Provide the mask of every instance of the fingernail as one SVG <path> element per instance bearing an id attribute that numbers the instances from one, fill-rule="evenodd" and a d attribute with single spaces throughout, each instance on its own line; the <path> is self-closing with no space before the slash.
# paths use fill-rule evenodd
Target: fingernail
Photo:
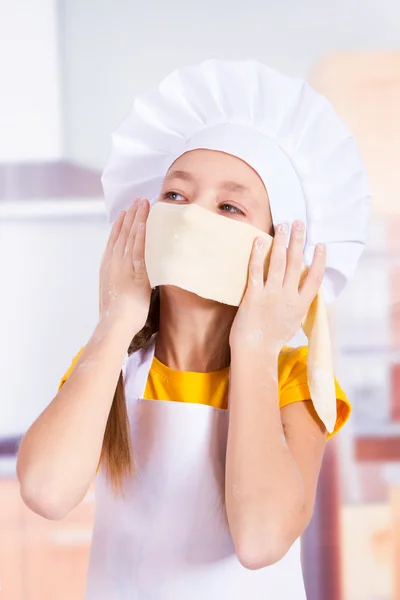
<path id="1" fill-rule="evenodd" d="M 264 240 L 261 238 L 257 238 L 255 244 L 256 250 L 258 250 L 258 251 L 262 249 L 264 245 Z"/>
<path id="2" fill-rule="evenodd" d="M 286 234 L 288 231 L 288 225 L 285 223 L 278 225 L 277 229 L 279 233 Z"/>
<path id="3" fill-rule="evenodd" d="M 301 221 L 295 221 L 293 224 L 293 228 L 296 230 L 301 232 L 304 231 L 305 226 L 303 222 Z"/>
<path id="4" fill-rule="evenodd" d="M 145 198 L 141 198 L 140 201 L 140 206 L 142 206 L 142 207 L 146 205 L 147 204 L 147 200 Z"/>
<path id="5" fill-rule="evenodd" d="M 326 245 L 323 243 L 318 243 L 316 247 L 316 251 L 320 254 L 321 254 L 325 253 L 326 249 Z"/>

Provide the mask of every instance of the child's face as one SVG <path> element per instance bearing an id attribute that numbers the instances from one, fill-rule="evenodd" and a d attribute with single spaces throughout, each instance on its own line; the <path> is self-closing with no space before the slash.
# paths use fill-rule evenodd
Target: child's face
<path id="1" fill-rule="evenodd" d="M 194 203 L 206 209 L 233 219 L 244 221 L 272 235 L 273 229 L 268 194 L 262 181 L 258 175 L 250 166 L 240 159 L 231 155 L 215 151 L 202 149 L 187 152 L 176 160 L 169 170 L 165 178 L 159 199 L 160 201 L 179 204 Z"/>

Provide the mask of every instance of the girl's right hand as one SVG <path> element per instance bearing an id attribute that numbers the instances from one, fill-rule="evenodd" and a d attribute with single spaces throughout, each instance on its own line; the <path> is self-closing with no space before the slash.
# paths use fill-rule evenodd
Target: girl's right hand
<path id="1" fill-rule="evenodd" d="M 147 319 L 150 303 L 151 289 L 145 265 L 145 227 L 150 208 L 148 200 L 140 199 L 134 201 L 128 211 L 122 211 L 113 225 L 101 265 L 100 274 L 100 319 L 113 316 L 122 319 L 132 331 L 132 336 L 136 335 L 143 327 Z"/>

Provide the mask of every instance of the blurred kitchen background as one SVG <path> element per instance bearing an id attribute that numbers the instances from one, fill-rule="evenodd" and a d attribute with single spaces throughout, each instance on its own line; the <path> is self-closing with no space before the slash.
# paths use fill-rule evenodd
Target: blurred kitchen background
<path id="1" fill-rule="evenodd" d="M 400 3 L 396 0 L 279 0 L 204 0 L 197 2 L 150 0 L 0 0 L 0 596 L 1 600 L 83 600 L 93 514 L 93 491 L 65 521 L 48 522 L 27 511 L 20 499 L 15 474 L 15 455 L 20 437 L 55 394 L 59 380 L 77 351 L 88 339 L 97 319 L 98 267 L 109 229 L 105 218 L 99 177 L 109 152 L 110 134 L 126 113 L 134 96 L 176 67 L 213 57 L 258 59 L 289 74 L 303 76 L 326 95 L 357 136 L 373 188 L 374 204 L 369 243 L 356 277 L 335 308 L 334 323 L 338 378 L 354 404 L 353 420 L 328 447 L 321 477 L 315 516 L 303 540 L 304 571 L 310 600 L 400 600 Z"/>

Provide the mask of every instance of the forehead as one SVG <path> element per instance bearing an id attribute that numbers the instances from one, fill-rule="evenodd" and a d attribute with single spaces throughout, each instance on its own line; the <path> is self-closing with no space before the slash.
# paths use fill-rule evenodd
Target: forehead
<path id="1" fill-rule="evenodd" d="M 203 180 L 211 180 L 230 181 L 250 187 L 265 191 L 265 186 L 257 172 L 243 160 L 235 156 L 219 151 L 204 149 L 198 149 L 187 152 L 176 159 L 167 172 L 166 179 L 175 176 L 185 180 L 185 173 L 195 178 L 199 177 Z"/>

